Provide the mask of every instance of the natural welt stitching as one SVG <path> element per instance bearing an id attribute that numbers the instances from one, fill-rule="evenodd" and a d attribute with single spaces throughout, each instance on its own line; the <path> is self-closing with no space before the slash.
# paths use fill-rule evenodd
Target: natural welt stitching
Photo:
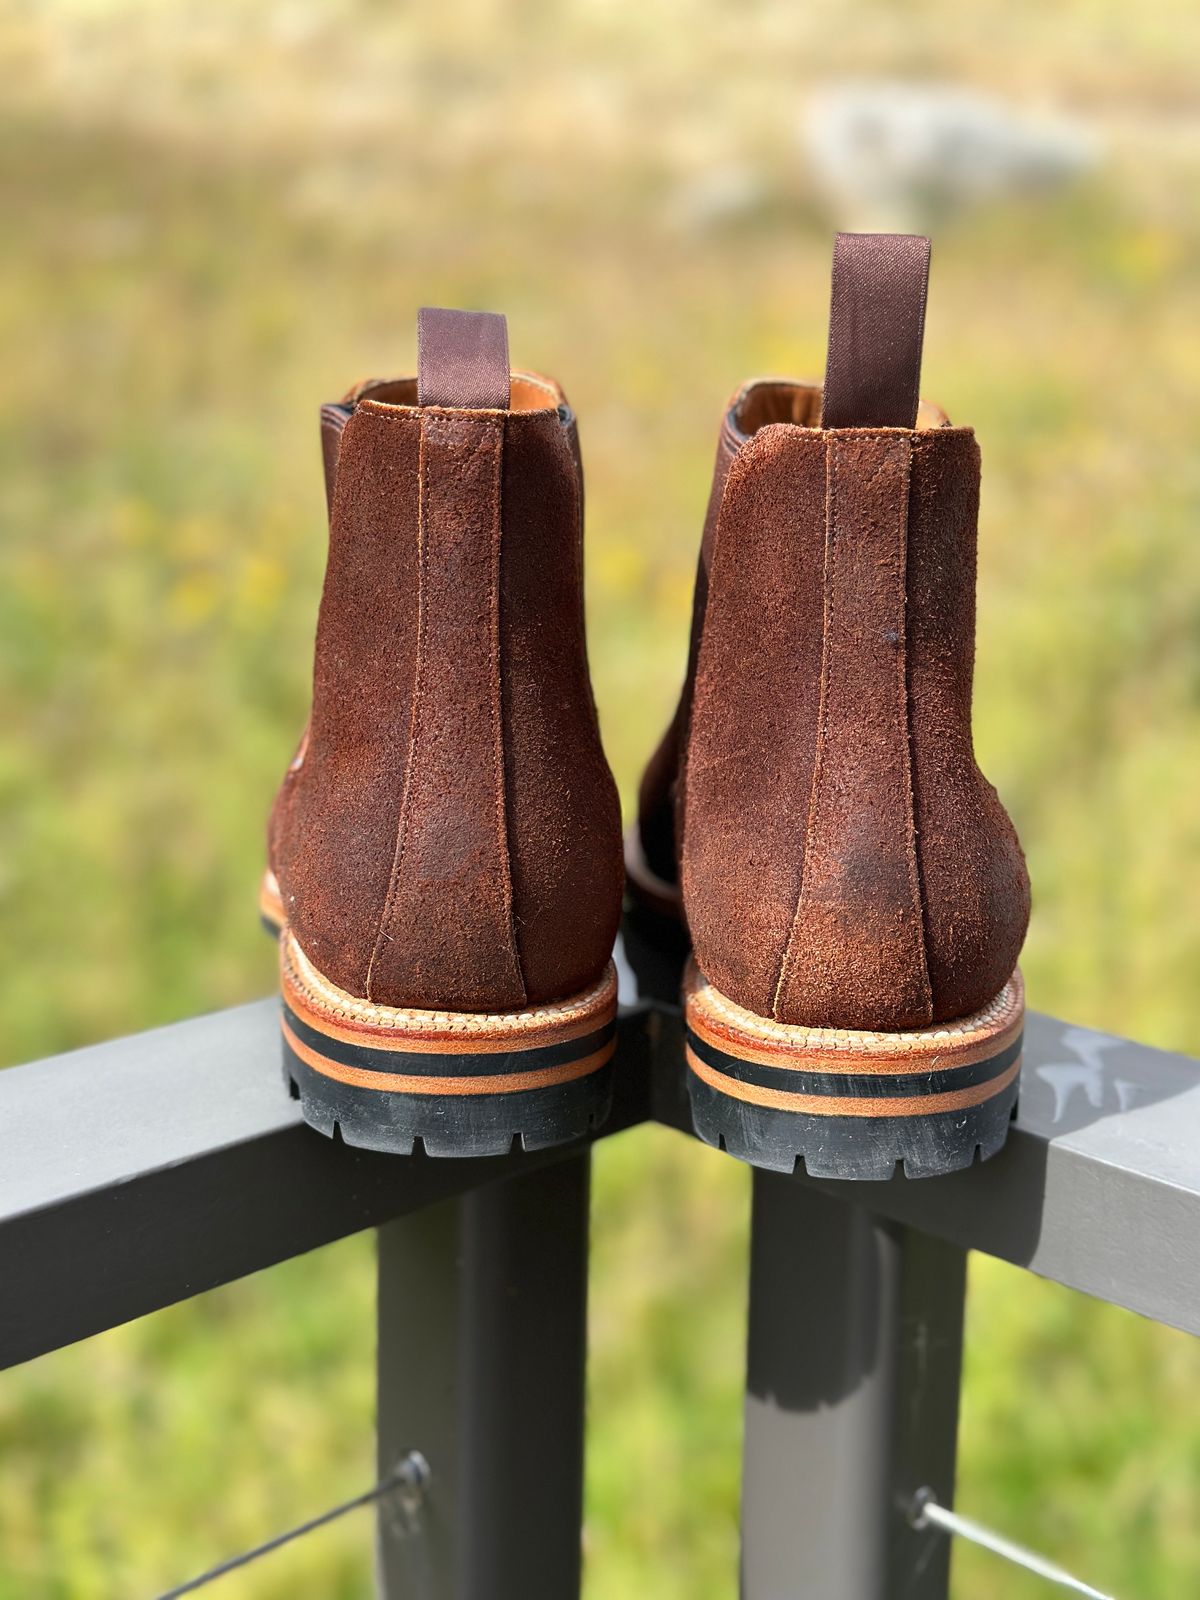
<path id="1" fill-rule="evenodd" d="M 466 1013 L 405 1007 L 388 1007 L 355 997 L 337 987 L 311 963 L 289 929 L 281 946 L 281 967 L 286 981 L 299 991 L 307 1004 L 323 1013 L 353 1024 L 390 1028 L 401 1033 L 425 1033 L 432 1030 L 467 1036 L 482 1033 L 523 1034 L 556 1023 L 566 1024 L 603 1013 L 616 1003 L 616 973 L 611 961 L 599 981 L 585 991 L 565 1001 L 542 1004 L 512 1012 Z"/>
<path id="2" fill-rule="evenodd" d="M 803 1024 L 788 1024 L 760 1017 L 737 1004 L 698 975 L 687 987 L 686 999 L 700 1011 L 710 1013 L 723 1025 L 755 1043 L 777 1043 L 792 1049 L 805 1048 L 837 1051 L 882 1049 L 891 1052 L 917 1052 L 927 1047 L 963 1045 L 983 1040 L 1020 1018 L 1024 1006 L 1024 985 L 1018 968 L 999 994 L 974 1013 L 952 1022 L 896 1032 L 815 1027 Z"/>

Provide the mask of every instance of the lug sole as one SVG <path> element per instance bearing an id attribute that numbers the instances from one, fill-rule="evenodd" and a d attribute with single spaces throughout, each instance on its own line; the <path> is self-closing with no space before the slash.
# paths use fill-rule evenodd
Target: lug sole
<path id="1" fill-rule="evenodd" d="M 758 1016 L 735 1004 L 705 980 L 692 961 L 684 978 L 687 1079 L 695 1129 L 701 1138 L 758 1167 L 789 1173 L 802 1166 L 812 1176 L 864 1180 L 889 1179 L 900 1166 L 909 1178 L 944 1175 L 996 1154 L 1003 1144 L 1017 1103 L 1023 1034 L 1024 992 L 1019 971 L 992 1002 L 970 1017 L 938 1027 L 893 1033 L 788 1026 Z"/>
<path id="2" fill-rule="evenodd" d="M 617 1000 L 616 972 L 611 963 L 599 983 L 568 1001 L 511 1012 L 488 1014 L 431 1011 L 375 1005 L 340 990 L 314 968 L 286 927 L 281 937 L 283 1074 L 307 1121 L 320 1132 L 359 1147 L 393 1153 L 453 1157 L 499 1155 L 517 1146 L 531 1151 L 581 1139 L 604 1122 L 611 1107 Z"/>

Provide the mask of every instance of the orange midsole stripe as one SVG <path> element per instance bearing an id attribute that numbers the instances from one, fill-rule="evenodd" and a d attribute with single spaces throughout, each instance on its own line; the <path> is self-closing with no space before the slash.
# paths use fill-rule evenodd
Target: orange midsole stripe
<path id="1" fill-rule="evenodd" d="M 384 1026 L 354 1025 L 332 1019 L 311 1005 L 291 983 L 285 980 L 282 985 L 284 999 L 291 1010 L 318 1033 L 344 1043 L 378 1050 L 420 1054 L 482 1054 L 513 1053 L 540 1048 L 550 1044 L 565 1043 L 603 1027 L 616 1016 L 616 998 L 607 1001 L 594 1013 L 569 1023 L 548 1022 L 542 1027 L 526 1031 L 484 1032 L 439 1035 L 407 1033 Z"/>
<path id="2" fill-rule="evenodd" d="M 813 1071 L 870 1075 L 902 1074 L 930 1070 L 953 1070 L 999 1054 L 1013 1042 L 1023 1027 L 1023 1016 L 1019 1016 L 1004 1029 L 980 1041 L 957 1046 L 952 1042 L 930 1043 L 926 1049 L 908 1050 L 902 1054 L 882 1049 L 877 1057 L 864 1051 L 830 1048 L 802 1051 L 780 1044 L 754 1043 L 742 1032 L 714 1025 L 694 1002 L 686 1007 L 686 1025 L 704 1041 L 720 1051 L 751 1063 L 784 1070 Z"/>
<path id="3" fill-rule="evenodd" d="M 301 1060 L 322 1075 L 353 1086 L 392 1092 L 433 1095 L 470 1095 L 511 1093 L 552 1086 L 573 1081 L 599 1069 L 613 1056 L 616 1043 L 614 1039 L 597 1051 L 577 1061 L 528 1072 L 485 1076 L 452 1076 L 402 1075 L 352 1067 L 324 1058 L 299 1040 L 284 1018 L 280 1020 L 282 1031 L 290 1047 Z"/>
<path id="4" fill-rule="evenodd" d="M 926 1096 L 854 1097 L 797 1094 L 742 1082 L 711 1069 L 686 1046 L 686 1056 L 689 1067 L 703 1082 L 729 1097 L 768 1108 L 830 1116 L 882 1117 L 887 1116 L 917 1116 L 969 1108 L 1000 1094 L 1019 1075 L 1021 1056 L 1000 1076 L 969 1088 Z"/>

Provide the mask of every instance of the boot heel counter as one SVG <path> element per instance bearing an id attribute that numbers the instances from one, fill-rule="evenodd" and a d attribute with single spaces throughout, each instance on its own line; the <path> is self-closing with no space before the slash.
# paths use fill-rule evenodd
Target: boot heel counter
<path id="1" fill-rule="evenodd" d="M 318 639 L 311 747 L 288 800 L 278 850 L 289 921 L 307 957 L 340 988 L 385 1006 L 500 1012 L 573 994 L 601 976 L 611 955 L 621 896 L 618 802 L 596 729 L 584 646 L 577 471 L 553 386 L 521 374 L 522 395 L 536 410 L 468 411 L 359 398 L 340 445 L 328 569 Z"/>
<path id="2" fill-rule="evenodd" d="M 676 815 L 684 908 L 697 964 L 710 981 L 755 1014 L 770 1015 L 799 891 L 804 822 L 811 788 L 821 681 L 822 587 L 826 463 L 823 440 L 817 431 L 765 423 L 738 448 L 724 478 L 711 541 L 689 714 L 679 731 L 686 744 L 679 770 Z"/>
<path id="3" fill-rule="evenodd" d="M 772 1014 L 780 1021 L 891 1030 L 913 1028 L 961 1017 L 990 1002 L 1013 974 L 1029 916 L 1029 878 L 1012 822 L 975 762 L 971 726 L 979 459 L 970 431 L 946 429 L 931 434 L 857 431 L 829 434 L 821 710 L 797 910 L 780 966 Z"/>
<path id="4" fill-rule="evenodd" d="M 698 964 L 712 982 L 752 1011 L 790 1024 L 889 1029 L 915 1027 L 965 1012 L 988 1000 L 1010 976 L 1024 929 L 1027 890 L 1016 840 L 982 800 L 970 733 L 978 452 L 970 430 L 784 430 L 767 426 L 739 452 L 721 511 L 684 780 L 684 891 Z"/>
<path id="5" fill-rule="evenodd" d="M 772 1008 L 776 1019 L 825 1026 L 864 1025 L 887 1029 L 919 1026 L 933 1020 L 933 999 L 926 958 L 921 885 L 917 854 L 911 755 L 906 604 L 911 433 L 855 430 L 826 434 L 827 484 L 822 668 L 816 751 L 797 907 L 780 966 Z"/>
<path id="6" fill-rule="evenodd" d="M 995 790 L 972 761 L 940 787 L 936 802 L 929 803 L 930 826 L 921 833 L 920 849 L 925 901 L 926 956 L 934 1002 L 935 1022 L 968 1015 L 991 1000 L 1014 973 L 1028 926 L 1031 902 L 1029 873 L 1016 831 Z"/>
<path id="7" fill-rule="evenodd" d="M 288 919 L 304 952 L 331 981 L 351 993 L 386 1004 L 485 1010 L 519 1007 L 525 998 L 514 946 L 505 825 L 498 678 L 498 583 L 504 413 L 454 413 L 360 398 L 340 440 L 326 577 L 318 626 L 311 733 L 304 763 L 294 777 L 280 844 L 279 872 Z"/>
<path id="8" fill-rule="evenodd" d="M 445 1005 L 470 1010 L 516 1008 L 527 1000 L 515 940 L 507 830 L 500 679 L 499 608 L 504 416 L 497 413 L 453 413 L 424 408 L 420 414 L 418 636 L 407 754 L 392 867 L 366 978 L 366 998 L 389 1004 Z"/>
<path id="9" fill-rule="evenodd" d="M 973 434 L 918 398 L 930 244 L 913 236 L 837 236 L 825 389 L 765 380 L 741 390 L 728 417 L 737 448 L 720 492 L 682 779 L 682 867 L 684 899 L 697 962 L 708 982 L 751 1014 L 790 1026 L 895 1031 L 939 1023 L 991 1001 L 1012 975 L 1028 915 L 1028 881 L 1014 832 L 974 765 L 971 718 L 979 454 Z"/>
<path id="10" fill-rule="evenodd" d="M 420 437 L 416 412 L 358 403 L 338 433 L 336 451 L 326 451 L 327 485 L 330 491 L 329 544 L 315 643 L 312 707 L 307 740 L 288 774 L 276 808 L 271 849 L 287 921 L 309 959 L 338 987 L 363 997 L 395 853 L 397 800 L 402 788 L 411 717 L 409 690 L 415 673 L 418 643 L 418 496 Z"/>
<path id="11" fill-rule="evenodd" d="M 583 489 L 574 416 L 559 394 L 555 412 L 511 415 L 506 439 L 500 605 L 503 715 L 509 839 L 517 946 L 530 1003 L 543 1001 L 594 982 L 610 959 L 620 917 L 623 882 L 619 798 L 601 741 L 587 657 L 583 581 Z"/>
<path id="12" fill-rule="evenodd" d="M 972 723 L 980 458 L 978 443 L 970 429 L 944 428 L 917 434 L 913 456 L 909 517 L 909 578 L 907 599 L 911 717 L 910 737 L 919 866 L 924 905 L 927 961 L 937 1021 L 964 1016 L 991 1000 L 1014 972 L 1031 912 L 1029 875 L 1014 825 L 975 758 Z"/>

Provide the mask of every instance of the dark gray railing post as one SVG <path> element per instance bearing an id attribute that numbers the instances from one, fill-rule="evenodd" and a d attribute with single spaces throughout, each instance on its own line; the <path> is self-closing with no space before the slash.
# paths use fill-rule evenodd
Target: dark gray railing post
<path id="1" fill-rule="evenodd" d="M 952 1505 L 966 1254 L 957 1247 L 883 1221 L 800 1180 L 758 1172 L 754 1184 L 742 1518 L 742 1600 L 775 1600 L 810 1595 L 821 1600 L 946 1600 L 949 1564 L 948 1541 L 933 1529 L 917 1532 L 908 1524 L 908 1505 L 915 1490 L 928 1485 L 942 1504 Z"/>
<path id="2" fill-rule="evenodd" d="M 419 1510 L 407 1510 L 402 1498 L 383 1503 L 378 1522 L 378 1585 L 382 1600 L 515 1600 L 544 1595 L 570 1600 L 580 1588 L 584 1429 L 589 1155 L 587 1151 L 387 1224 L 379 1229 L 378 1444 L 381 1477 L 413 1449 L 426 1458 L 431 1473 Z"/>

